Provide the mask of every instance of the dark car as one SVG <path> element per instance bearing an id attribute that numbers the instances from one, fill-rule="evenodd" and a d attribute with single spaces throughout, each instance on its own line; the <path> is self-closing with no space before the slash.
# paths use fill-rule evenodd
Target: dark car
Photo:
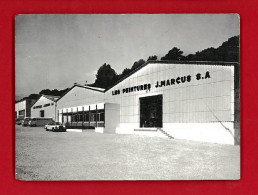
<path id="1" fill-rule="evenodd" d="M 26 119 L 25 117 L 21 124 L 23 126 L 28 126 L 29 122 L 31 119 L 30 117 L 26 117 Z"/>
<path id="2" fill-rule="evenodd" d="M 18 125 L 21 125 L 22 123 L 22 119 L 16 119 L 15 123 Z"/>

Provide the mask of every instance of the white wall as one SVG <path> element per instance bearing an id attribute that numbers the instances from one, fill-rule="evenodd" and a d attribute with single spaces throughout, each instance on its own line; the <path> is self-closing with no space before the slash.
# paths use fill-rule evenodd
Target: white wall
<path id="1" fill-rule="evenodd" d="M 17 116 L 16 116 L 18 119 L 19 115 L 19 111 L 24 110 L 25 110 L 25 114 L 26 112 L 26 100 L 24 100 L 15 104 L 15 112 L 17 112 Z M 25 115 L 24 117 L 26 117 Z"/>
<path id="2" fill-rule="evenodd" d="M 76 86 L 64 96 L 60 99 L 58 100 L 57 105 L 57 109 L 59 109 L 71 107 L 76 107 L 84 105 L 95 104 L 104 102 L 104 93 L 102 92 L 92 90 L 81 87 Z"/>
<path id="3" fill-rule="evenodd" d="M 124 80 L 105 93 L 105 102 L 120 103 L 120 126 L 119 133 L 123 133 L 122 131 L 134 133 L 134 129 L 140 127 L 140 111 L 139 98 L 142 97 L 163 94 L 163 129 L 171 133 L 172 135 L 181 139 L 191 139 L 201 141 L 206 141 L 218 143 L 225 143 L 234 144 L 234 132 L 233 128 L 234 114 L 234 66 L 208 65 L 184 64 L 164 64 L 158 63 L 156 64 L 149 64 Z M 182 83 L 155 88 L 157 81 L 176 79 L 178 77 L 188 76 L 191 75 L 191 81 Z M 129 93 L 123 93 L 124 88 L 139 86 L 137 85 L 151 84 L 151 90 L 134 91 Z M 200 73 L 204 76 L 207 71 L 211 78 L 196 80 L 196 74 Z M 220 121 L 228 123 L 232 134 L 228 133 L 220 123 Z M 115 90 L 120 90 L 120 95 L 113 95 Z"/>
<path id="4" fill-rule="evenodd" d="M 40 117 L 40 111 L 43 110 L 44 110 L 44 118 L 53 118 L 54 121 L 55 119 L 55 102 L 43 96 L 41 96 L 39 100 L 31 107 L 31 117 Z M 45 104 L 50 104 L 50 106 L 44 107 Z M 42 106 L 42 108 L 34 108 L 37 106 Z"/>
<path id="5" fill-rule="evenodd" d="M 105 93 L 105 102 L 119 103 L 121 107 L 121 123 L 139 123 L 139 97 L 163 94 L 163 123 L 208 122 L 215 122 L 219 120 L 224 121 L 233 121 L 234 117 L 234 74 L 232 66 L 206 65 L 178 64 L 149 64 L 114 87 Z M 156 82 L 187 75 L 191 75 L 191 81 L 189 82 L 167 86 L 160 88 L 155 88 Z M 120 93 L 120 95 L 112 95 L 112 91 L 117 90 L 121 92 L 123 88 L 131 87 L 147 83 L 151 83 L 151 87 L 150 91 L 136 91 L 129 93 Z M 205 74 L 208 70 L 211 78 L 208 79 L 196 80 L 194 76 L 198 73 Z"/>
<path id="6" fill-rule="evenodd" d="M 234 66 L 187 64 L 174 64 L 154 63 L 149 64 L 127 78 L 106 92 L 104 93 L 78 87 L 74 87 L 71 91 L 58 101 L 58 109 L 66 108 L 99 103 L 100 102 L 120 104 L 120 128 L 117 129 L 117 133 L 137 133 L 133 130 L 140 127 L 140 112 L 139 97 L 158 95 L 163 95 L 163 129 L 177 138 L 184 139 L 189 139 L 201 141 L 206 141 L 218 143 L 234 143 L 234 132 L 233 128 L 234 114 Z M 159 82 L 174 79 L 190 75 L 192 80 L 177 84 L 171 84 L 167 86 L 159 87 L 154 86 Z M 127 93 L 123 93 L 123 89 L 130 87 L 138 86 L 150 83 L 151 87 L 150 90 L 140 90 Z M 197 80 L 196 76 L 199 72 L 203 78 L 208 71 L 210 78 Z M 227 124 L 228 128 L 232 133 L 230 134 L 221 124 L 221 122 Z M 120 91 L 120 95 L 113 95 L 116 90 Z"/>
<path id="7" fill-rule="evenodd" d="M 95 111 L 96 105 L 97 103 L 100 110 L 100 105 L 104 106 L 103 101 L 104 103 L 104 93 L 102 92 L 97 91 L 77 86 L 74 87 L 74 88 L 70 90 L 67 94 L 57 101 L 57 105 L 56 118 L 60 121 L 62 121 L 61 114 L 63 110 L 64 114 L 66 111 L 71 112 L 71 109 L 73 109 L 73 112 L 77 112 L 77 107 L 80 112 L 82 110 L 82 106 L 85 106 L 84 110 L 88 109 L 88 106 L 92 104 L 93 105 Z"/>

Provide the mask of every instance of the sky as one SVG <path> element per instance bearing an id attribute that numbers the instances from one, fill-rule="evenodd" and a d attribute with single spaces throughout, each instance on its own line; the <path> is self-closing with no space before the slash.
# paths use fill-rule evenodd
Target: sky
<path id="1" fill-rule="evenodd" d="M 56 89 L 60 90 L 73 86 L 74 83 L 85 84 L 87 80 L 87 84 L 94 83 L 98 68 L 105 63 L 110 64 L 113 69 L 119 74 L 126 68 L 131 68 L 134 62 L 140 59 L 146 60 L 150 55 L 157 55 L 159 58 L 167 54 L 170 49 L 177 47 L 183 51 L 185 55 L 199 51 L 211 47 L 216 48 L 229 38 L 239 34 L 239 20 L 238 15 L 232 14 L 136 14 L 113 15 L 109 14 L 104 15 L 98 14 L 65 15 L 60 14 L 56 15 L 25 14 L 16 16 L 15 23 L 15 89 L 17 99 L 33 93 L 38 93 L 44 89 Z"/>

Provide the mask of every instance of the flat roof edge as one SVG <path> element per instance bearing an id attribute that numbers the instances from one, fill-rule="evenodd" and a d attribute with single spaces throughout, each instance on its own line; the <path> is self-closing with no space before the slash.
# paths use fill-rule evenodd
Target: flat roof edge
<path id="1" fill-rule="evenodd" d="M 118 84 L 136 72 L 149 64 L 184 64 L 201 65 L 206 65 L 223 66 L 232 66 L 239 65 L 239 62 L 232 62 L 214 61 L 179 61 L 161 60 L 151 60 L 146 62 L 131 72 L 127 75 L 118 80 L 117 82 L 110 87 L 105 90 L 105 92 L 106 92 L 111 89 Z"/>

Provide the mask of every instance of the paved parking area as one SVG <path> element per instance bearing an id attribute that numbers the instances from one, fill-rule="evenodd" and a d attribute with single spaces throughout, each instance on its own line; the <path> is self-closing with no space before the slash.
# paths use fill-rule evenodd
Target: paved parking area
<path id="1" fill-rule="evenodd" d="M 140 180 L 160 180 L 213 179 L 238 179 L 240 176 L 240 151 L 239 146 L 235 146 L 204 143 L 182 140 L 174 140 L 156 137 L 148 137 L 135 135 L 101 134 L 90 131 L 82 133 L 68 132 L 48 132 L 39 127 L 23 127 L 16 125 L 16 178 L 23 180 Z"/>

